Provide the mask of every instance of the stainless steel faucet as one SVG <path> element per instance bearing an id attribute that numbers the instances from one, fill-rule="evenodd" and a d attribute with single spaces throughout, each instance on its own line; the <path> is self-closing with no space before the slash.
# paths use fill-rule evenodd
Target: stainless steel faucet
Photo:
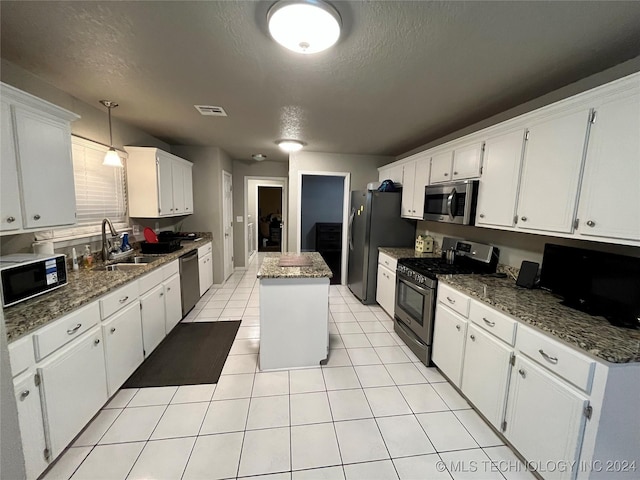
<path id="1" fill-rule="evenodd" d="M 102 222 L 102 257 L 103 261 L 107 261 L 109 258 L 109 253 L 111 242 L 108 242 L 106 236 L 106 225 L 108 224 L 112 237 L 116 237 L 118 235 L 112 223 L 109 218 L 104 218 Z"/>

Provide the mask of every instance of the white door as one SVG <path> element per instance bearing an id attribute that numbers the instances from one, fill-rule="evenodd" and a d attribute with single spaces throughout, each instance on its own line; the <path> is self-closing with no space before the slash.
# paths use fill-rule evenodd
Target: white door
<path id="1" fill-rule="evenodd" d="M 172 163 L 172 186 L 173 208 L 173 213 L 178 214 L 185 213 L 184 171 L 185 171 L 183 164 L 174 160 Z"/>
<path id="2" fill-rule="evenodd" d="M 437 304 L 434 325 L 432 360 L 438 367 L 456 386 L 460 387 L 464 352 L 465 337 L 467 328 L 468 321 L 441 304 Z"/>
<path id="3" fill-rule="evenodd" d="M 165 333 L 168 334 L 182 318 L 181 302 L 180 274 L 175 274 L 163 283 L 165 293 L 164 297 L 165 305 Z"/>
<path id="4" fill-rule="evenodd" d="M 194 213 L 193 204 L 193 192 L 192 165 L 186 163 L 183 167 L 184 194 L 184 201 L 185 205 L 184 207 L 185 213 L 189 214 Z"/>
<path id="5" fill-rule="evenodd" d="M 451 150 L 431 156 L 431 160 L 430 183 L 445 182 L 451 181 L 451 173 L 453 158 L 453 153 Z"/>
<path id="6" fill-rule="evenodd" d="M 394 316 L 395 300 L 395 273 L 378 263 L 377 279 L 376 301 L 386 312 L 386 313 L 392 317 Z"/>
<path id="7" fill-rule="evenodd" d="M 416 160 L 415 176 L 413 198 L 413 216 L 418 219 L 422 219 L 424 214 L 425 188 L 429 181 L 430 165 L 430 157 L 426 156 L 427 157 L 422 156 Z"/>
<path id="8" fill-rule="evenodd" d="M 223 251 L 223 261 L 224 279 L 226 280 L 233 272 L 233 218 L 232 185 L 232 175 L 224 170 L 223 172 Z"/>
<path id="9" fill-rule="evenodd" d="M 3 101 L 1 104 L 1 126 L 2 124 L 0 146 L 1 150 L 0 157 L 0 230 L 5 231 L 20 229 L 22 227 L 22 223 L 19 186 L 14 141 L 13 122 L 11 116 L 11 112 L 10 105 Z"/>
<path id="10" fill-rule="evenodd" d="M 414 184 L 416 173 L 416 162 L 414 161 L 403 166 L 403 183 L 401 202 L 401 217 L 413 217 L 414 215 L 413 211 L 414 191 Z"/>
<path id="11" fill-rule="evenodd" d="M 142 296 L 140 298 L 142 321 L 142 325 L 144 352 L 145 358 L 149 356 L 152 352 L 163 339 L 165 335 L 165 316 L 164 293 L 164 286 L 160 284 Z"/>
<path id="12" fill-rule="evenodd" d="M 158 214 L 161 216 L 173 215 L 173 175 L 172 168 L 173 162 L 171 158 L 158 152 L 156 160 L 157 168 L 158 196 Z"/>
<path id="13" fill-rule="evenodd" d="M 580 235 L 635 240 L 640 240 L 640 94 L 636 91 L 632 96 L 627 95 L 610 98 L 604 103 L 596 107 L 595 123 L 591 127 L 590 135 L 586 158 L 585 171 L 579 203 L 579 225 L 578 230 Z"/>
<path id="14" fill-rule="evenodd" d="M 48 464 L 44 457 L 43 452 L 46 447 L 42 411 L 39 390 L 35 383 L 35 376 L 32 372 L 23 377 L 19 377 L 14 380 L 14 388 L 20 428 L 27 480 L 35 480 L 41 472 L 45 470 Z"/>
<path id="15" fill-rule="evenodd" d="M 452 179 L 457 180 L 476 177 L 480 176 L 480 168 L 482 160 L 482 143 L 478 143 L 467 146 L 454 149 Z"/>

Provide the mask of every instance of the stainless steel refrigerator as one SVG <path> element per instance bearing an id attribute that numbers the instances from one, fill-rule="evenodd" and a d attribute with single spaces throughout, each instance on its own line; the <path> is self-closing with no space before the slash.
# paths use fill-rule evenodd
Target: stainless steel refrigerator
<path id="1" fill-rule="evenodd" d="M 378 247 L 413 247 L 415 240 L 416 221 L 401 218 L 401 192 L 356 191 L 352 191 L 348 236 L 349 249 L 348 270 L 348 286 L 352 293 L 364 304 L 375 304 L 377 275 Z"/>

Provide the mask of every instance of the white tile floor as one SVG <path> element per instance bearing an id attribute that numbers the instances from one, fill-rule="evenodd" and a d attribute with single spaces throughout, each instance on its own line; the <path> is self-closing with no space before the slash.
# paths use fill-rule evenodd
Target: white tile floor
<path id="1" fill-rule="evenodd" d="M 434 368 L 425 368 L 394 333 L 392 320 L 377 306 L 364 306 L 343 286 L 330 286 L 330 354 L 327 366 L 309 369 L 261 373 L 258 368 L 259 326 L 257 270 L 260 258 L 245 271 L 234 273 L 222 288 L 209 290 L 184 322 L 243 320 L 217 386 L 207 385 L 121 390 L 70 447 L 44 478 L 48 480 L 61 479 L 165 479 L 204 480 L 233 478 L 288 479 L 500 479 L 533 478 L 505 445 Z"/>

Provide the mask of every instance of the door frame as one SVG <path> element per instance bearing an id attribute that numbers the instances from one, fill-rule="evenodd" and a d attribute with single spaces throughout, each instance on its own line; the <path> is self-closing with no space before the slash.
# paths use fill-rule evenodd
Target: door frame
<path id="1" fill-rule="evenodd" d="M 300 253 L 301 249 L 301 235 L 302 197 L 303 175 L 343 177 L 343 192 L 342 241 L 341 276 L 340 282 L 343 286 L 347 284 L 348 254 L 348 229 L 347 227 L 349 219 L 350 195 L 350 182 L 351 172 L 346 172 L 316 171 L 298 170 L 297 215 L 296 253 Z"/>
<path id="2" fill-rule="evenodd" d="M 222 232 L 223 266 L 223 283 L 232 275 L 234 270 L 233 259 L 233 193 L 232 187 L 233 185 L 233 177 L 231 173 L 225 170 L 222 170 Z M 227 242 L 224 237 L 226 228 L 225 219 L 227 212 L 231 217 L 227 219 L 230 223 L 229 230 L 229 241 Z M 226 176 L 229 179 L 230 191 L 229 205 L 227 205 L 225 186 L 225 180 Z"/>
<path id="3" fill-rule="evenodd" d="M 257 212 L 258 194 L 257 196 L 258 187 L 280 187 L 282 194 L 281 202 L 282 204 L 282 212 L 283 226 L 281 234 L 281 251 L 286 253 L 287 249 L 288 236 L 288 177 L 256 176 L 244 176 L 244 218 L 245 220 L 243 229 L 244 235 L 244 264 L 246 269 L 249 262 L 253 257 L 249 258 L 247 246 L 248 230 L 248 202 L 249 188 L 255 188 L 256 206 L 256 214 Z M 258 218 L 253 219 L 255 225 L 254 232 L 256 246 L 258 245 L 259 229 Z M 248 184 L 251 180 L 251 185 Z"/>

